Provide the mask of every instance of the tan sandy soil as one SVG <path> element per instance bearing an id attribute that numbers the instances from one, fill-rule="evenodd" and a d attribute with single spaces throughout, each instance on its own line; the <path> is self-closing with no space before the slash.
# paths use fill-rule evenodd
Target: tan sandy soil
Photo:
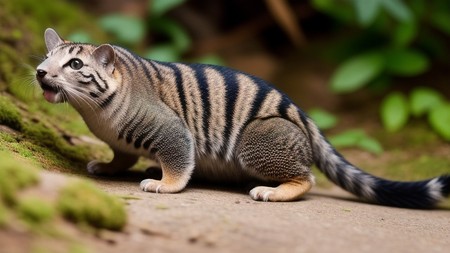
<path id="1" fill-rule="evenodd" d="M 220 187 L 192 184 L 182 193 L 170 195 L 157 194 L 142 192 L 139 188 L 139 181 L 146 175 L 137 174 L 115 179 L 96 178 L 95 181 L 103 190 L 126 199 L 129 219 L 128 226 L 121 232 L 100 231 L 96 236 L 86 231 L 76 229 L 72 226 L 64 225 L 65 233 L 83 244 L 92 252 L 124 253 L 141 252 L 254 252 L 262 253 L 267 252 L 447 252 L 450 248 L 450 210 L 411 210 L 377 206 L 360 202 L 347 193 L 337 188 L 327 189 L 314 188 L 302 201 L 286 203 L 272 203 L 256 202 L 250 199 L 244 188 Z M 0 253 L 17 253 L 28 252 L 38 245 L 45 249 L 51 246 L 54 252 L 67 252 L 67 242 L 58 246 L 58 240 L 45 239 L 37 243 L 32 241 L 34 236 L 21 231 L 20 227 L 5 232 L 0 230 Z M 66 176 L 58 175 L 52 172 L 43 173 L 42 184 L 32 193 L 48 197 L 66 182 Z"/>
<path id="2" fill-rule="evenodd" d="M 129 224 L 124 234 L 109 234 L 105 236 L 109 243 L 96 243 L 95 248 L 102 252 L 285 252 L 447 252 L 450 248 L 450 210 L 410 210 L 378 206 L 362 203 L 336 187 L 330 190 L 314 189 L 303 201 L 287 203 L 266 203 L 252 201 L 245 192 L 228 188 L 216 189 L 212 187 L 192 186 L 180 194 L 168 195 L 146 193 L 139 190 L 137 182 L 122 182 L 101 180 L 97 183 L 105 190 L 116 195 L 134 197 L 128 200 Z"/>

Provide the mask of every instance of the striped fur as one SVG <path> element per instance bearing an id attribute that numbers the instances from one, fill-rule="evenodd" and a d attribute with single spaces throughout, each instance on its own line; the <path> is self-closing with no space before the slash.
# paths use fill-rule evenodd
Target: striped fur
<path id="1" fill-rule="evenodd" d="M 421 182 L 394 182 L 378 178 L 362 171 L 348 162 L 329 144 L 313 122 L 286 96 L 259 78 L 227 68 L 209 65 L 160 62 L 144 59 L 118 46 L 81 44 L 64 41 L 51 28 L 45 32 L 46 44 L 49 52 L 46 60 L 37 67 L 37 78 L 44 91 L 44 97 L 50 102 L 68 102 L 78 110 L 93 133 L 110 145 L 116 155 L 111 163 L 90 162 L 87 169 L 92 173 L 115 173 L 132 166 L 140 155 L 155 159 L 162 165 L 163 177 L 161 181 L 148 179 L 141 182 L 141 188 L 146 191 L 161 192 L 179 192 L 185 187 L 192 173 L 208 179 L 223 180 L 239 180 L 254 178 L 265 181 L 280 181 L 280 186 L 274 188 L 261 186 L 253 189 L 250 194 L 254 200 L 284 201 L 298 199 L 310 188 L 313 183 L 310 167 L 314 162 L 328 178 L 339 186 L 368 201 L 385 205 L 413 208 L 430 208 L 450 193 L 450 176 L 444 176 Z"/>

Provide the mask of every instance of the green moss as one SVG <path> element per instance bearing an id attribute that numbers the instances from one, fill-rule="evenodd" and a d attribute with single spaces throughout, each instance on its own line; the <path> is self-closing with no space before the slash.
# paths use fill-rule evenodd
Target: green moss
<path id="1" fill-rule="evenodd" d="M 0 165 L 0 199 L 1 199 L 8 204 L 16 204 L 17 192 L 22 189 L 35 184 L 38 182 L 38 177 L 37 170 L 31 165 L 22 162 L 15 159 L 10 155 L 5 152 L 0 152 L 0 161 L 2 161 Z"/>
<path id="2" fill-rule="evenodd" d="M 66 1 L 40 0 L 42 1 L 28 0 L 17 0 L 15 1 L 0 1 L 0 22 L 2 25 L 0 32 L 0 88 L 4 89 L 5 83 L 11 84 L 13 79 L 17 78 L 19 72 L 23 70 L 23 66 L 24 58 L 28 63 L 31 59 L 30 55 L 45 55 L 43 36 L 44 29 L 48 27 L 53 27 L 63 34 L 67 34 L 82 29 L 90 30 L 93 38 L 103 38 L 104 34 L 99 29 L 92 25 L 93 18 Z M 32 64 L 37 66 L 37 61 Z"/>
<path id="3" fill-rule="evenodd" d="M 17 209 L 19 217 L 30 225 L 33 226 L 37 225 L 41 225 L 52 220 L 55 216 L 55 211 L 53 207 L 48 203 L 42 200 L 35 197 L 28 197 L 20 199 L 20 200 L 17 206 Z"/>
<path id="4" fill-rule="evenodd" d="M 18 0 L 16 1 L 0 1 L 0 22 L 2 26 L 0 33 L 0 91 L 8 90 L 15 97 L 7 96 L 0 93 L 0 123 L 18 131 L 24 134 L 15 139 L 0 132 L 0 150 L 10 150 L 25 158 L 37 161 L 44 167 L 50 167 L 79 168 L 87 162 L 92 154 L 89 148 L 74 146 L 65 141 L 60 132 L 65 131 L 77 134 L 89 134 L 88 130 L 81 118 L 74 110 L 67 105 L 56 105 L 47 103 L 40 94 L 37 98 L 37 93 L 41 93 L 39 87 L 35 83 L 34 70 L 41 60 L 38 56 L 46 53 L 43 36 L 45 28 L 52 27 L 56 29 L 67 38 L 72 32 L 82 30 L 92 34 L 92 38 L 98 41 L 106 41 L 105 33 L 92 25 L 93 18 L 66 1 L 43 0 L 38 2 L 31 0 Z M 27 102 L 21 105 L 24 109 L 19 112 L 14 104 L 17 98 Z M 40 119 L 37 123 L 34 119 Z M 53 125 L 57 125 L 57 131 Z"/>
<path id="5" fill-rule="evenodd" d="M 81 148 L 69 145 L 66 141 L 51 128 L 41 123 L 37 123 L 33 124 L 24 124 L 24 133 L 25 137 L 29 139 L 37 145 L 50 149 L 63 156 L 61 160 L 65 160 L 66 159 L 79 162 L 88 160 L 88 151 Z M 41 148 L 40 151 L 44 151 Z M 62 157 L 56 157 L 59 159 Z"/>
<path id="6" fill-rule="evenodd" d="M 90 134 L 90 132 L 80 115 L 75 109 L 68 104 L 52 104 L 47 102 L 43 99 L 42 95 L 39 95 L 36 100 L 43 103 L 38 103 L 38 106 L 33 107 L 30 111 L 33 113 L 42 113 L 55 119 L 60 127 L 69 131 L 76 134 Z"/>
<path id="7" fill-rule="evenodd" d="M 17 139 L 13 136 L 10 134 L 3 132 L 0 131 L 0 141 L 10 143 L 17 143 Z"/>
<path id="8" fill-rule="evenodd" d="M 80 244 L 75 244 L 71 245 L 69 249 L 69 253 L 89 253 L 90 251 L 84 246 Z"/>
<path id="9" fill-rule="evenodd" d="M 87 224 L 93 227 L 109 229 L 114 230 L 118 230 L 122 229 L 126 222 L 126 215 L 123 203 L 117 198 L 109 195 L 96 188 L 94 185 L 86 181 L 76 181 L 64 188 L 61 192 L 57 202 L 58 209 L 64 217 L 75 222 L 83 224 Z"/>
<path id="10" fill-rule="evenodd" d="M 61 141 L 61 138 L 57 136 L 56 132 L 52 129 L 48 127 L 41 123 L 32 124 L 30 123 L 26 125 L 25 124 L 24 131 L 25 137 L 26 137 L 34 141 L 36 141 L 40 144 L 44 146 L 51 147 L 57 145 L 59 145 Z"/>
<path id="11" fill-rule="evenodd" d="M 14 48 L 7 44 L 1 44 L 0 42 L 0 68 L 1 72 L 0 73 L 3 74 L 6 82 L 10 82 L 13 78 L 13 73 L 17 70 L 15 70 L 19 64 L 17 57 L 17 52 L 15 52 Z M 5 87 L 0 87 L 2 91 L 3 89 L 4 91 Z"/>
<path id="12" fill-rule="evenodd" d="M 0 96 L 0 124 L 5 125 L 11 128 L 19 131 L 22 130 L 22 124 L 21 117 L 15 106 L 10 100 L 3 96 Z"/>
<path id="13" fill-rule="evenodd" d="M 63 139 L 63 132 L 82 134 L 88 133 L 87 129 L 78 115 L 67 105 L 56 106 L 48 103 L 42 98 L 40 89 L 34 77 L 35 69 L 46 52 L 44 43 L 43 34 L 46 27 L 53 27 L 67 38 L 72 32 L 81 30 L 89 33 L 98 41 L 107 41 L 100 29 L 92 25 L 94 18 L 89 17 L 86 13 L 67 1 L 44 0 L 40 1 L 30 0 L 19 0 L 15 1 L 0 1 L 0 60 L 0 123 L 18 131 L 19 133 L 0 131 L 0 226 L 6 222 L 12 224 L 20 218 L 30 224 L 36 224 L 39 231 L 46 230 L 47 224 L 57 214 L 56 203 L 46 203 L 34 198 L 26 198 L 18 191 L 38 182 L 38 171 L 32 164 L 53 170 L 60 170 L 84 167 L 90 150 L 73 146 Z M 67 252 L 87 252 L 82 246 L 71 246 L 75 243 L 67 241 L 63 243 Z M 45 235 L 44 244 L 56 238 L 50 233 L 43 234 L 30 228 L 33 236 L 33 240 Z M 43 252 L 61 252 L 48 245 L 43 245 Z M 110 220 L 106 227 L 118 228 Z M 20 103 L 20 111 L 15 105 L 19 104 L 19 99 L 27 103 Z M 122 217 L 126 216 L 122 211 Z"/>
<path id="14" fill-rule="evenodd" d="M 371 173 L 381 177 L 393 180 L 410 181 L 422 180 L 427 179 L 445 174 L 448 174 L 448 168 L 450 168 L 450 161 L 446 155 L 446 153 L 440 154 L 434 154 L 430 155 L 417 153 L 421 151 L 411 151 L 405 152 L 405 150 L 400 150 L 396 151 L 391 151 L 383 158 L 381 163 L 375 163 L 368 161 L 363 161 L 358 163 L 358 166 Z"/>
<path id="15" fill-rule="evenodd" d="M 80 115 L 77 112 L 75 117 L 75 115 L 73 115 L 71 116 L 71 120 L 70 120 L 63 122 L 64 126 L 64 128 L 72 132 L 73 133 L 81 135 L 92 135 L 92 134 L 85 123 L 82 119 Z"/>
<path id="16" fill-rule="evenodd" d="M 6 153 L 17 155 L 24 159 L 24 160 L 32 165 L 46 168 L 50 168 L 62 170 L 73 171 L 73 168 L 80 168 L 85 166 L 84 162 L 76 162 L 70 161 L 65 157 L 56 152 L 50 148 L 40 146 L 37 141 L 29 141 L 28 139 L 18 136 L 13 136 L 7 133 L 0 132 L 0 151 L 4 151 Z"/>
<path id="17" fill-rule="evenodd" d="M 34 153 L 28 149 L 23 145 L 20 143 L 11 143 L 11 146 L 9 146 L 21 156 L 25 158 L 34 158 Z"/>
<path id="18" fill-rule="evenodd" d="M 49 250 L 47 246 L 37 247 L 39 246 L 34 246 L 31 250 L 30 252 L 33 253 L 54 253 L 54 251 L 50 250 Z"/>
<path id="19" fill-rule="evenodd" d="M 59 252 L 76 253 L 88 253 L 92 252 L 90 249 L 80 243 L 77 243 L 73 242 L 66 246 L 65 245 L 64 251 L 60 251 L 62 250 L 56 246 L 49 246 L 49 245 L 45 243 L 41 243 L 38 245 L 33 245 L 32 249 L 29 251 L 32 253 L 55 253 Z"/>
<path id="20" fill-rule="evenodd" d="M 0 204 L 0 228 L 4 227 L 7 224 L 9 215 L 8 214 L 8 210 L 1 201 Z"/>
<path id="21" fill-rule="evenodd" d="M 422 149 L 426 145 L 434 145 L 440 141 L 439 135 L 430 129 L 429 125 L 425 121 L 421 121 L 417 120 L 419 121 L 414 121 L 405 128 L 403 128 L 401 132 L 391 133 L 386 133 L 386 131 L 382 129 L 379 130 L 374 133 L 376 139 L 383 143 L 384 148 L 388 150 L 391 149 L 396 149 L 400 148 L 405 149 L 411 149 L 415 148 Z"/>

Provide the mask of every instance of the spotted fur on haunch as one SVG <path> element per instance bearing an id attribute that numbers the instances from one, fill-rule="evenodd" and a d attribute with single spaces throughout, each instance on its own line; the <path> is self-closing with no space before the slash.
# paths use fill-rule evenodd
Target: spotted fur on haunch
<path id="1" fill-rule="evenodd" d="M 209 180 L 228 181 L 245 181 L 256 179 L 261 182 L 279 182 L 279 187 L 257 186 L 249 192 L 252 199 L 266 201 L 288 201 L 300 199 L 315 184 L 310 168 L 314 163 L 332 181 L 344 189 L 370 202 L 385 205 L 410 208 L 431 208 L 450 193 L 450 176 L 443 176 L 420 182 L 394 182 L 375 177 L 352 165 L 331 146 L 311 119 L 286 96 L 259 78 L 228 68 L 209 65 L 159 62 L 142 58 L 121 47 L 106 44 L 99 46 L 64 41 L 53 29 L 46 29 L 45 40 L 48 51 L 47 57 L 37 68 L 36 77 L 43 91 L 44 98 L 52 103 L 68 102 L 79 112 L 92 132 L 110 146 L 114 152 L 114 159 L 108 163 L 93 161 L 86 166 L 89 172 L 95 174 L 113 174 L 127 169 L 134 165 L 141 155 L 158 161 L 163 173 L 162 180 L 146 179 L 139 185 L 143 191 L 162 193 L 175 193 L 184 189 L 192 175 Z"/>

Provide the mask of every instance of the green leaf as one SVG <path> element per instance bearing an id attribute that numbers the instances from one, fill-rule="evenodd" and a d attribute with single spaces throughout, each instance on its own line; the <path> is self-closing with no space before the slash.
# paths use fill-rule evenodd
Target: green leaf
<path id="1" fill-rule="evenodd" d="M 83 31 L 78 31 L 69 35 L 67 39 L 74 42 L 88 43 L 92 42 L 92 40 L 91 36 L 87 33 Z"/>
<path id="2" fill-rule="evenodd" d="M 411 11 L 408 7 L 408 6 L 403 3 L 403 1 L 399 0 L 380 0 L 380 4 L 383 6 L 386 11 L 399 21 L 404 22 L 408 22 L 412 20 L 413 16 L 412 12 Z"/>
<path id="3" fill-rule="evenodd" d="M 383 71 L 384 64 L 382 55 L 376 52 L 372 52 L 356 56 L 348 60 L 341 65 L 335 72 L 331 78 L 331 89 L 335 92 L 340 93 L 351 92 L 356 90 L 366 85 L 378 75 Z"/>
<path id="4" fill-rule="evenodd" d="M 450 141 L 450 104 L 446 103 L 448 104 L 441 104 L 440 106 L 433 108 L 430 112 L 429 117 L 429 121 L 434 130 L 443 137 L 446 141 Z"/>
<path id="5" fill-rule="evenodd" d="M 347 147 L 357 147 L 375 154 L 380 154 L 383 150 L 381 144 L 376 140 L 368 136 L 363 130 L 357 129 L 353 129 L 331 137 L 329 139 L 333 146 L 340 148 Z"/>
<path id="6" fill-rule="evenodd" d="M 411 76 L 420 74 L 426 71 L 429 67 L 429 61 L 427 57 L 418 51 L 405 49 L 394 49 L 396 50 L 391 50 L 386 53 L 385 58 L 385 62 L 386 70 L 393 74 L 403 76 Z"/>
<path id="7" fill-rule="evenodd" d="M 164 14 L 168 11 L 184 3 L 186 1 L 184 0 L 150 0 L 150 12 L 151 14 L 156 16 L 160 16 Z"/>
<path id="8" fill-rule="evenodd" d="M 165 34 L 169 37 L 171 42 L 177 50 L 181 53 L 186 52 L 190 48 L 191 44 L 191 40 L 184 28 L 174 21 L 163 17 L 152 20 L 152 28 L 160 32 Z"/>
<path id="9" fill-rule="evenodd" d="M 146 58 L 154 60 L 169 62 L 174 62 L 179 60 L 180 56 L 178 51 L 173 45 L 169 44 L 165 44 L 161 45 L 153 46 L 152 49 L 148 50 L 146 54 L 145 55 Z"/>
<path id="10" fill-rule="evenodd" d="M 358 20 L 359 23 L 364 26 L 370 25 L 375 19 L 380 9 L 380 0 L 353 0 L 353 4 L 355 8 Z"/>
<path id="11" fill-rule="evenodd" d="M 413 90 L 411 94 L 410 100 L 410 104 L 411 112 L 415 117 L 420 116 L 428 112 L 432 109 L 442 104 L 444 100 L 443 96 L 438 92 L 432 89 L 424 87 L 420 87 Z"/>
<path id="12" fill-rule="evenodd" d="M 308 112 L 309 115 L 320 129 L 324 130 L 329 129 L 333 127 L 337 124 L 337 117 L 321 109 L 315 108 L 317 109 L 313 109 Z"/>
<path id="13" fill-rule="evenodd" d="M 405 22 L 400 24 L 399 23 L 395 29 L 392 35 L 392 40 L 394 45 L 398 47 L 405 47 L 410 44 L 411 44 L 414 39 L 416 38 L 417 34 L 417 24 L 414 22 Z"/>
<path id="14" fill-rule="evenodd" d="M 354 130 L 349 130 L 334 136 L 330 137 L 329 140 L 332 145 L 339 148 L 342 147 L 350 147 L 354 146 L 358 143 L 361 138 L 363 138 L 365 134 L 363 130 L 357 129 L 352 129 Z"/>
<path id="15" fill-rule="evenodd" d="M 381 145 L 378 141 L 374 139 L 369 137 L 364 137 L 366 138 L 361 139 L 357 146 L 365 150 L 375 154 L 381 154 L 383 151 L 383 149 Z"/>
<path id="16" fill-rule="evenodd" d="M 439 11 L 433 12 L 433 14 L 429 16 L 430 20 L 432 25 L 443 32 L 444 32 L 448 35 L 450 35 L 450 16 L 447 11 L 443 10 Z"/>
<path id="17" fill-rule="evenodd" d="M 400 129 L 407 123 L 409 116 L 408 103 L 406 97 L 402 94 L 397 92 L 393 92 L 388 95 L 383 101 L 381 105 L 381 118 L 384 128 L 390 132 L 394 132 Z"/>
<path id="18" fill-rule="evenodd" d="M 119 42 L 129 44 L 135 44 L 141 41 L 145 34 L 145 27 L 144 22 L 140 19 L 135 17 L 118 14 L 113 14 L 102 17 L 99 21 L 100 26 L 106 31 L 116 36 Z"/>

